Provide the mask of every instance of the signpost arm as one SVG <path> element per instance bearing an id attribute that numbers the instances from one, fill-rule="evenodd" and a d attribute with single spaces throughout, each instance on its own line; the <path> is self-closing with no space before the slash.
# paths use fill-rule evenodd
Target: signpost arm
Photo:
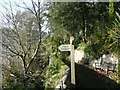
<path id="1" fill-rule="evenodd" d="M 74 55 L 74 45 L 72 45 L 72 43 L 74 39 L 73 37 L 70 37 L 70 44 L 71 52 L 70 50 L 71 56 L 70 54 L 71 58 L 71 84 L 75 85 L 75 68 Z"/>

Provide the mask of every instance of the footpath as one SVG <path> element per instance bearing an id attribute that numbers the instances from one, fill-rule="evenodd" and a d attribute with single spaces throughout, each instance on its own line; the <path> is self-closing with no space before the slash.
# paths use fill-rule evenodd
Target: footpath
<path id="1" fill-rule="evenodd" d="M 98 89 L 101 90 L 120 90 L 120 85 L 118 84 L 113 80 L 108 77 L 104 76 L 106 75 L 101 74 L 96 71 L 94 71 L 94 70 L 87 67 L 83 65 L 75 63 L 75 68 L 76 76 L 75 74 L 76 81 L 76 85 L 71 85 L 70 81 L 71 83 L 70 76 L 71 78 L 70 71 L 70 70 L 66 72 L 68 72 L 68 76 L 66 77 L 66 81 L 64 82 L 66 90 L 68 89 L 69 90 L 73 90 L 73 88 L 76 90 L 82 89 L 81 90 L 84 88 L 89 88 L 93 89 L 92 88 L 96 90 Z M 64 63 L 69 67 L 70 67 L 70 62 L 66 60 L 63 60 Z"/>

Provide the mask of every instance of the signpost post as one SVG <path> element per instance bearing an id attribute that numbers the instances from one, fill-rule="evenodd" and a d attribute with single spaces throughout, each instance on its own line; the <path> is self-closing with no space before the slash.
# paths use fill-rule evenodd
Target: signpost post
<path id="1" fill-rule="evenodd" d="M 74 41 L 74 37 L 70 37 L 70 44 L 65 44 L 61 45 L 57 48 L 59 48 L 59 50 L 64 51 L 70 51 L 71 61 L 71 84 L 74 85 L 75 85 L 75 68 L 74 55 L 74 45 L 72 45 L 73 41 Z"/>
<path id="2" fill-rule="evenodd" d="M 70 42 L 71 52 L 70 50 L 71 58 L 71 84 L 75 85 L 75 68 L 74 55 L 74 45 L 72 45 L 73 41 L 74 41 L 74 37 L 70 37 Z"/>

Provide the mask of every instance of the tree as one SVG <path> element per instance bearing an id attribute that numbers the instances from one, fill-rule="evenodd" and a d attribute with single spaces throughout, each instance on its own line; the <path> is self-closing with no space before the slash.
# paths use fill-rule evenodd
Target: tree
<path id="1" fill-rule="evenodd" d="M 120 84 L 120 52 L 119 54 L 120 50 L 120 36 L 119 38 L 120 33 L 119 28 L 120 30 L 120 15 L 119 10 L 120 12 L 120 6 L 116 7 L 114 7 L 116 10 L 115 14 L 116 16 L 116 21 L 114 22 L 115 28 L 113 28 L 117 31 L 115 32 L 114 33 L 114 37 L 116 38 L 114 42 L 116 42 L 114 46 L 115 50 L 116 54 L 117 52 L 118 62 L 118 77 L 119 81 L 118 81 Z"/>
<path id="2" fill-rule="evenodd" d="M 114 28 L 114 22 L 116 18 L 115 17 L 115 13 L 117 10 L 117 8 L 114 8 L 118 6 L 118 3 L 100 3 L 102 2 L 94 3 L 96 2 L 90 3 L 73 3 L 67 2 L 69 3 L 64 3 L 60 2 L 62 3 L 52 3 L 49 9 L 50 17 L 49 16 L 49 21 L 52 26 L 59 25 L 59 27 L 63 28 L 70 33 L 70 35 L 74 36 L 76 39 L 75 44 L 76 48 L 79 44 L 79 43 L 84 42 L 86 43 L 88 47 L 92 45 L 93 45 L 93 52 L 99 52 L 98 55 L 103 54 L 104 50 L 107 49 L 111 50 L 111 46 L 115 43 L 114 40 L 116 38 L 111 37 L 111 33 L 112 34 L 117 31 L 115 31 L 112 29 L 110 28 Z M 110 47 L 107 47 L 108 46 Z"/>
<path id="3" fill-rule="evenodd" d="M 50 30 L 56 30 L 56 32 L 60 30 L 63 32 L 65 31 L 69 33 L 68 34 L 69 36 L 73 36 L 75 37 L 75 41 L 74 43 L 76 49 L 79 45 L 79 44 L 84 42 L 86 45 L 84 46 L 86 46 L 84 50 L 86 54 L 86 57 L 92 60 L 100 58 L 101 55 L 107 50 L 112 54 L 116 55 L 118 58 L 119 46 L 119 39 L 118 41 L 119 35 L 119 10 L 120 4 L 117 2 L 113 2 L 103 3 L 99 2 L 87 3 L 77 3 L 65 2 L 67 3 L 59 2 L 53 2 L 55 3 L 51 3 L 49 9 L 48 8 L 49 18 L 49 23 L 51 26 Z"/>
<path id="4" fill-rule="evenodd" d="M 6 19 L 4 25 L 4 27 L 2 27 L 3 34 L 3 40 L 2 44 L 4 48 L 8 53 L 7 59 L 10 57 L 12 61 L 14 59 L 19 61 L 20 59 L 21 61 L 23 70 L 22 75 L 22 77 L 17 77 L 20 79 L 17 81 L 21 82 L 22 85 L 23 83 L 23 88 L 32 87 L 39 88 L 43 89 L 44 85 L 44 79 L 45 79 L 44 75 L 44 71 L 48 62 L 48 58 L 46 57 L 48 53 L 46 52 L 42 52 L 46 49 L 45 48 L 42 43 L 43 43 L 44 39 L 46 39 L 48 36 L 49 35 L 41 30 L 43 26 L 45 18 L 44 19 L 43 11 L 43 7 L 40 7 L 40 3 L 38 0 L 38 5 L 32 0 L 31 0 L 32 6 L 33 4 L 33 9 L 28 8 L 30 7 L 25 7 L 28 9 L 23 12 L 19 11 L 15 14 L 13 11 L 13 9 L 11 3 L 9 3 L 9 9 L 6 8 L 8 12 L 6 15 L 3 13 L 4 18 Z M 18 74 L 14 73 L 15 76 L 18 76 L 16 75 Z M 17 73 L 21 74 L 18 72 L 17 72 Z M 4 54 L 6 54 L 5 52 Z"/>

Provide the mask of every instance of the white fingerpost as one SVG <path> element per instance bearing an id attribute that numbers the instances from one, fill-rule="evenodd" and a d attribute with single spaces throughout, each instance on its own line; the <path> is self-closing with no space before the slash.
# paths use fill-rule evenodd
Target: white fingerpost
<path id="1" fill-rule="evenodd" d="M 70 48 L 71 48 L 70 52 L 71 56 L 70 54 L 71 58 L 71 84 L 75 85 L 75 68 L 74 55 L 74 45 L 72 45 L 73 41 L 74 41 L 74 37 L 70 37 Z"/>
<path id="2" fill-rule="evenodd" d="M 70 44 L 63 44 L 58 47 L 59 50 L 62 51 L 70 51 L 71 56 L 70 54 L 71 60 L 71 84 L 75 85 L 75 67 L 74 54 L 74 45 L 72 45 L 73 41 L 74 41 L 74 37 L 70 37 Z"/>
<path id="3" fill-rule="evenodd" d="M 71 50 L 70 45 L 71 44 L 63 44 L 61 45 L 57 48 L 61 51 L 70 51 Z"/>

